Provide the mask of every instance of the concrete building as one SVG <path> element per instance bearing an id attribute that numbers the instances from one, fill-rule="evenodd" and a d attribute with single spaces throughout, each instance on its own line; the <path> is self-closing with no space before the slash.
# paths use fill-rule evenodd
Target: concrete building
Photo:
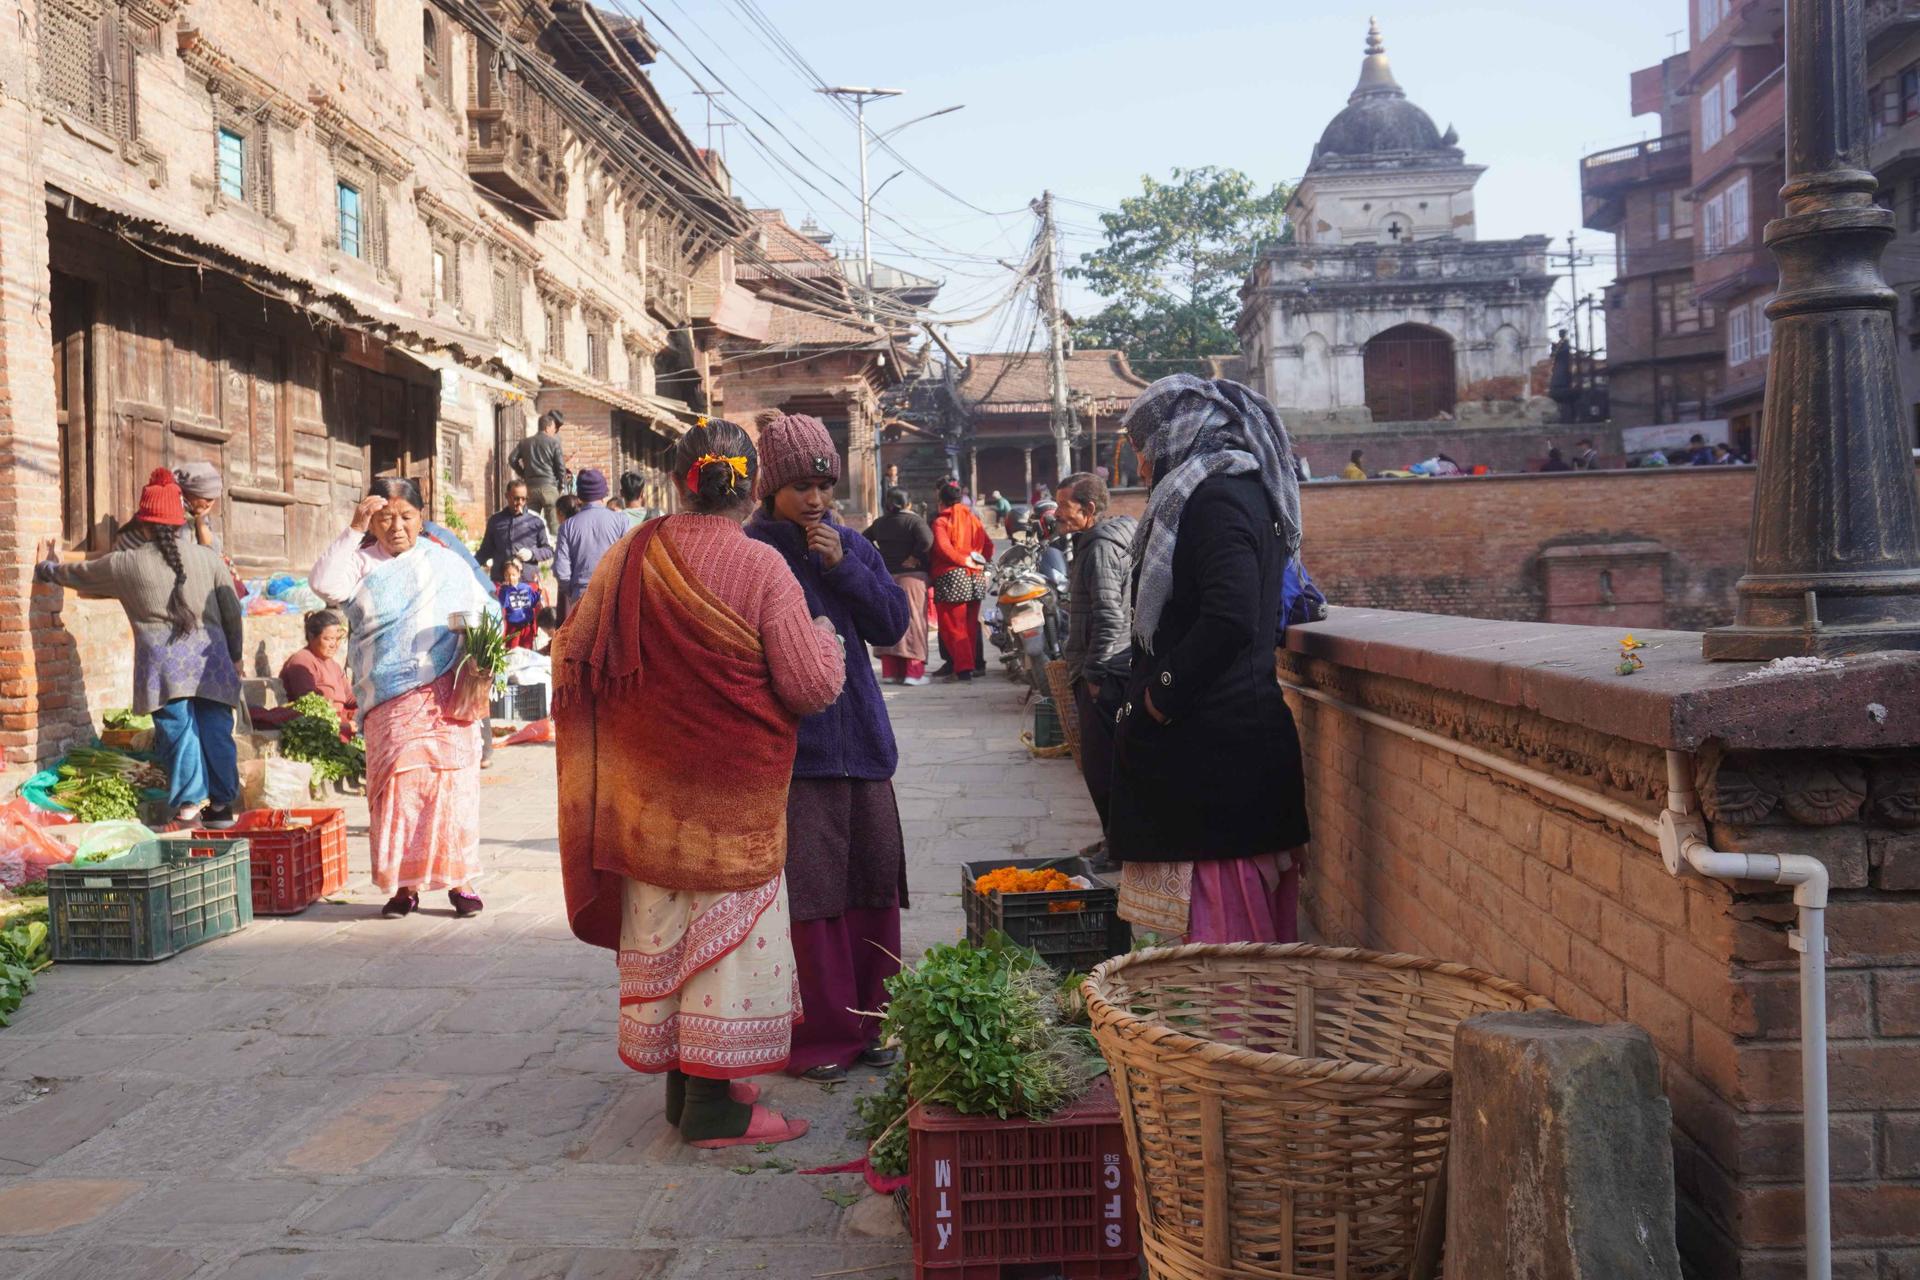
<path id="1" fill-rule="evenodd" d="M 1725 345 L 1717 311 L 1694 300 L 1695 247 L 1699 230 L 1693 198 L 1689 54 L 1682 52 L 1632 74 L 1630 88 L 1632 114 L 1659 116 L 1658 137 L 1586 156 L 1580 163 L 1584 226 L 1614 235 L 1616 279 L 1605 291 L 1606 359 L 1613 424 L 1646 436 L 1645 427 L 1696 423 L 1713 416 L 1708 403 L 1719 393 L 1725 378 Z"/>
<path id="2" fill-rule="evenodd" d="M 1549 352 L 1545 299 L 1551 287 L 1545 236 L 1491 242 L 1476 239 L 1473 189 L 1484 167 L 1468 164 L 1453 129 L 1442 132 L 1393 77 L 1377 25 L 1370 29 L 1358 83 L 1345 108 L 1326 126 L 1288 211 L 1294 240 L 1264 246 L 1244 288 L 1238 332 L 1252 384 L 1275 403 L 1297 434 L 1309 439 L 1322 425 L 1443 421 L 1484 424 L 1544 421 L 1549 404 L 1540 399 L 1534 372 Z"/>
<path id="3" fill-rule="evenodd" d="M 29 589 L 27 561 L 38 538 L 59 537 L 72 555 L 104 550 L 151 468 L 210 460 L 226 473 L 225 542 L 243 575 L 305 570 L 375 475 L 416 479 L 437 516 L 475 524 L 502 488 L 501 459 L 542 407 L 565 406 L 574 465 L 629 470 L 681 429 L 681 406 L 709 378 L 690 327 L 694 277 L 747 219 L 726 194 L 724 173 L 688 143 L 646 78 L 654 47 L 638 24 L 562 0 L 341 2 L 299 13 L 218 0 L 28 0 L 19 21 L 35 37 L 0 48 L 0 151 L 14 177 L 0 203 L 0 541 L 8 590 L 0 594 L 0 751 L 21 766 L 90 733 L 92 715 L 127 696 L 125 625 L 117 610 Z"/>

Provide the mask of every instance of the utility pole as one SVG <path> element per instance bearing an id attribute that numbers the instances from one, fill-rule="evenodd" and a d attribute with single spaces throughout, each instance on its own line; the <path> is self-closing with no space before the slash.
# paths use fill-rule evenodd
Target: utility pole
<path id="1" fill-rule="evenodd" d="M 1050 190 L 1032 205 L 1041 220 L 1041 252 L 1043 256 L 1043 270 L 1037 282 L 1038 301 L 1049 330 L 1051 397 L 1051 429 L 1055 446 L 1056 480 L 1072 473 L 1071 452 L 1072 417 L 1069 405 L 1064 353 L 1065 333 L 1059 303 L 1058 283 L 1056 275 L 1056 240 Z"/>
<path id="2" fill-rule="evenodd" d="M 856 125 L 858 138 L 862 244 L 862 299 L 863 313 L 870 321 L 873 317 L 871 298 L 873 267 L 871 241 L 871 216 L 868 169 L 869 153 L 869 139 L 864 123 L 864 106 L 869 102 L 902 95 L 903 90 L 841 86 L 817 89 L 820 94 L 853 101 L 856 111 Z"/>
<path id="3" fill-rule="evenodd" d="M 1567 267 L 1569 278 L 1571 324 L 1576 352 L 1583 349 L 1579 323 L 1579 311 L 1582 299 L 1578 290 L 1577 271 L 1580 266 L 1589 266 L 1594 264 L 1593 256 L 1582 254 L 1578 251 L 1575 233 L 1570 230 L 1567 237 L 1568 247 L 1566 253 L 1549 255 L 1551 265 Z"/>

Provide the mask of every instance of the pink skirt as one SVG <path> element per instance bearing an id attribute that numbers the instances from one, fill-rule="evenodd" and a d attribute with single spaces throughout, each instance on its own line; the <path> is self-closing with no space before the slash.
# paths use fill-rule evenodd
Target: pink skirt
<path id="1" fill-rule="evenodd" d="M 927 575 L 921 573 L 894 574 L 892 580 L 901 587 L 907 598 L 909 617 L 908 629 L 896 645 L 872 650 L 877 656 L 898 658 L 925 663 L 928 656 L 929 616 L 927 601 L 930 594 Z"/>
<path id="2" fill-rule="evenodd" d="M 364 716 L 370 808 L 369 832 L 373 880 L 381 892 L 390 895 L 403 886 L 425 892 L 469 886 L 479 876 L 481 724 L 455 724 L 442 713 L 454 679 L 450 674 L 376 707 Z"/>
<path id="3" fill-rule="evenodd" d="M 1264 942 L 1287 943 L 1298 941 L 1299 862 L 1291 853 L 1196 862 L 1124 863 L 1118 913 L 1129 922 L 1160 935 L 1190 943 Z"/>

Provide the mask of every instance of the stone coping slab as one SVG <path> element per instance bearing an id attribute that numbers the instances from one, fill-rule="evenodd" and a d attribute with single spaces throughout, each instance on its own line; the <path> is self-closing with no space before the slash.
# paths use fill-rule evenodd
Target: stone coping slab
<path id="1" fill-rule="evenodd" d="M 1619 642 L 1629 629 L 1488 620 L 1374 609 L 1334 607 L 1327 621 L 1288 628 L 1286 652 L 1533 712 L 1626 740 L 1668 749 L 1695 750 L 1712 740 L 1735 749 L 1892 749 L 1920 745 L 1920 652 L 1851 655 L 1822 670 L 1762 672 L 1762 664 L 1709 662 L 1702 656 L 1700 632 L 1634 630 L 1646 668 L 1630 676 L 1618 675 Z"/>

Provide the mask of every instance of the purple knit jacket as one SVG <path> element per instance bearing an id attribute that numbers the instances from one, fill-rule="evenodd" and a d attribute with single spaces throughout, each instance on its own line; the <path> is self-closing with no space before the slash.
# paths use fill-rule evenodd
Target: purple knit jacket
<path id="1" fill-rule="evenodd" d="M 861 534 L 834 521 L 847 554 L 831 572 L 823 569 L 818 555 L 807 550 L 802 528 L 758 509 L 745 526 L 748 536 L 779 550 L 800 582 L 813 615 L 827 618 L 846 641 L 846 682 L 840 697 L 827 709 L 800 721 L 794 777 L 890 780 L 898 764 L 897 746 L 867 646 L 890 646 L 907 631 L 909 616 L 905 592 L 891 580 L 879 551 Z"/>

